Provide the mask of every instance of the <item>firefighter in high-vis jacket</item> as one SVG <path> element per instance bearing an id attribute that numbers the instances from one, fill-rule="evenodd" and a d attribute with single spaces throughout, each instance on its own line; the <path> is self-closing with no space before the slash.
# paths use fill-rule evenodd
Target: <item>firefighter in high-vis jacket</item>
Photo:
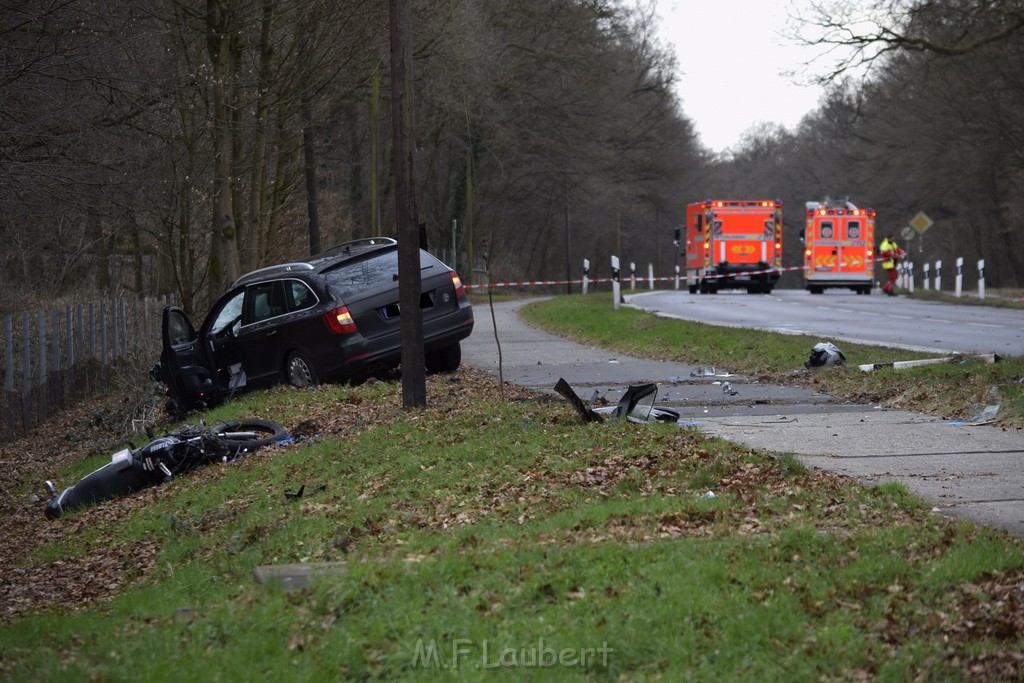
<path id="1" fill-rule="evenodd" d="M 888 295 L 895 296 L 895 287 L 898 277 L 898 263 L 906 254 L 904 250 L 899 247 L 891 235 L 886 235 L 880 244 L 878 251 L 880 256 L 883 260 L 882 266 L 889 276 L 887 282 L 882 286 L 882 290 Z"/>

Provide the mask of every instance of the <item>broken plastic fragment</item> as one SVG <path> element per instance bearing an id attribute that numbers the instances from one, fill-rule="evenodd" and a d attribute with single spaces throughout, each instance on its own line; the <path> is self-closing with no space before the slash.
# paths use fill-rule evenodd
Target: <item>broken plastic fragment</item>
<path id="1" fill-rule="evenodd" d="M 984 410 L 973 417 L 966 420 L 947 421 L 946 424 L 950 425 L 971 426 L 975 426 L 989 424 L 996 420 L 1001 405 L 987 405 Z"/>

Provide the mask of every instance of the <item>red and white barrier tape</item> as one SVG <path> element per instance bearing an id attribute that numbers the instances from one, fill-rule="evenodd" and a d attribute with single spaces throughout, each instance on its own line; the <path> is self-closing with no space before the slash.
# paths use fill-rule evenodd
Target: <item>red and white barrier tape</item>
<path id="1" fill-rule="evenodd" d="M 571 280 L 551 280 L 470 284 L 464 285 L 468 289 L 476 289 L 489 287 L 552 286 L 583 283 L 583 279 L 575 279 Z M 773 268 L 754 271 L 748 271 L 720 274 L 708 274 L 701 277 L 710 280 L 731 277 L 738 275 L 757 275 L 775 272 L 797 271 L 804 270 L 805 266 Z M 620 276 L 620 283 L 634 282 L 639 283 L 648 283 L 652 279 L 648 277 Z M 657 282 L 674 282 L 677 276 L 655 276 L 653 280 Z M 614 282 L 612 277 L 604 278 L 591 278 L 586 282 L 593 283 Z M 678 275 L 680 282 L 685 282 L 687 277 L 683 272 Z M 836 267 L 841 267 L 846 264 L 840 264 Z M 875 259 L 877 263 L 883 259 Z"/>

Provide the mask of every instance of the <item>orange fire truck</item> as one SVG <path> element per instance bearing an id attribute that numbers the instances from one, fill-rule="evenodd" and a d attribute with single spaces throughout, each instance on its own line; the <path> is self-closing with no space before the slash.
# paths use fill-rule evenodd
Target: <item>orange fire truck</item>
<path id="1" fill-rule="evenodd" d="M 806 227 L 802 234 L 805 248 L 804 270 L 806 289 L 813 294 L 821 294 L 827 288 L 849 288 L 860 294 L 870 295 L 874 276 L 873 247 L 874 242 L 875 212 L 870 209 L 859 209 L 846 198 L 833 199 L 827 197 L 824 202 L 806 202 Z"/>
<path id="2" fill-rule="evenodd" d="M 770 293 L 779 279 L 782 255 L 782 202 L 775 200 L 738 201 L 734 200 L 708 200 L 687 205 L 686 214 L 685 256 L 687 285 L 690 293 L 715 293 L 721 288 L 744 288 L 750 293 Z"/>

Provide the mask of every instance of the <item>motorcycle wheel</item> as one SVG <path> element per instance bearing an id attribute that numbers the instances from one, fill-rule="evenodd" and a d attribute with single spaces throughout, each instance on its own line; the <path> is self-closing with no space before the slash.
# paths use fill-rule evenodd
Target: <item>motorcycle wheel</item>
<path id="1" fill-rule="evenodd" d="M 211 427 L 210 432 L 222 442 L 229 450 L 232 455 L 253 451 L 261 447 L 282 441 L 288 438 L 289 434 L 283 426 L 273 421 L 253 418 L 227 421 Z"/>

